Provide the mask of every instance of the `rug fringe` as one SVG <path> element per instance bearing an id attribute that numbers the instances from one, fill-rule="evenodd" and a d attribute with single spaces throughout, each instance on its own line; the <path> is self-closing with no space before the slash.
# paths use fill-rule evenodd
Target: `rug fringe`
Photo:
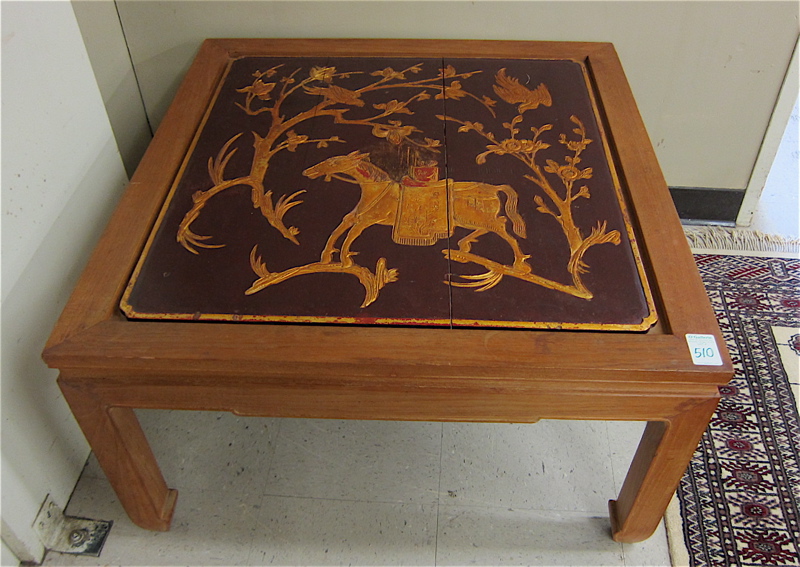
<path id="1" fill-rule="evenodd" d="M 666 512 L 664 519 L 670 558 L 672 567 L 689 567 L 690 563 L 690 555 L 685 543 L 683 528 L 683 520 L 681 514 L 680 503 L 676 493 L 672 498 Z"/>
<path id="2" fill-rule="evenodd" d="M 748 255 L 788 257 L 793 258 L 800 256 L 800 239 L 794 239 L 747 229 L 709 226 L 684 225 L 683 228 L 690 246 L 695 252 L 704 252 L 717 251 L 730 254 L 738 252 Z"/>

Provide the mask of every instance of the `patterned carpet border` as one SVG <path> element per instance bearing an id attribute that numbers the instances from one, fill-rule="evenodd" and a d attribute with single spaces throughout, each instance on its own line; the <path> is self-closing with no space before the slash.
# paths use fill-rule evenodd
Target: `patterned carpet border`
<path id="1" fill-rule="evenodd" d="M 678 525 L 668 513 L 668 528 L 674 548 L 676 530 L 681 529 L 685 548 L 672 553 L 674 563 L 694 566 L 800 566 L 800 418 L 790 382 L 797 383 L 798 376 L 788 376 L 781 356 L 800 356 L 800 260 L 795 259 L 703 254 L 696 254 L 695 258 L 734 363 L 735 375 L 729 386 L 722 388 L 720 404 L 677 491 L 681 520 Z"/>

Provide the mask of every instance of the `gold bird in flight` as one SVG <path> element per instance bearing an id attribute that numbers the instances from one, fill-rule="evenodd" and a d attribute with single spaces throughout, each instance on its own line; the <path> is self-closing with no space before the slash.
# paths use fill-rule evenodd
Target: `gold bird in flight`
<path id="1" fill-rule="evenodd" d="M 548 107 L 552 105 L 552 98 L 546 86 L 542 82 L 536 89 L 531 90 L 523 85 L 515 78 L 507 76 L 504 68 L 501 68 L 496 75 L 496 80 L 497 84 L 493 87 L 496 94 L 505 101 L 512 104 L 520 103 L 518 109 L 521 114 L 527 110 L 537 108 L 540 104 Z"/>

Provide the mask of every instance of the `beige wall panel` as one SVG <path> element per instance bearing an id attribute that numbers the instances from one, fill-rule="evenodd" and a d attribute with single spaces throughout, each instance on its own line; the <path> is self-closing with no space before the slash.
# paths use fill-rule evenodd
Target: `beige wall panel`
<path id="1" fill-rule="evenodd" d="M 798 34 L 797 2 L 492 2 L 365 2 L 159 1 L 118 0 L 119 11 L 151 124 L 157 126 L 203 38 L 212 37 L 372 37 L 611 41 L 616 45 L 670 186 L 744 188 L 747 184 Z"/>
<path id="2" fill-rule="evenodd" d="M 102 98 L 128 175 L 132 176 L 152 137 L 123 32 L 114 2 L 90 0 L 72 0 L 72 5 Z"/>

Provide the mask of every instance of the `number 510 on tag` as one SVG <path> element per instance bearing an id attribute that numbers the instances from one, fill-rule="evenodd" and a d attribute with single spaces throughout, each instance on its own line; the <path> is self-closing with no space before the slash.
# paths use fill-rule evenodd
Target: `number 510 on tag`
<path id="1" fill-rule="evenodd" d="M 703 334 L 686 334 L 686 340 L 694 365 L 708 365 L 719 366 L 723 365 L 720 353 L 713 335 Z"/>

